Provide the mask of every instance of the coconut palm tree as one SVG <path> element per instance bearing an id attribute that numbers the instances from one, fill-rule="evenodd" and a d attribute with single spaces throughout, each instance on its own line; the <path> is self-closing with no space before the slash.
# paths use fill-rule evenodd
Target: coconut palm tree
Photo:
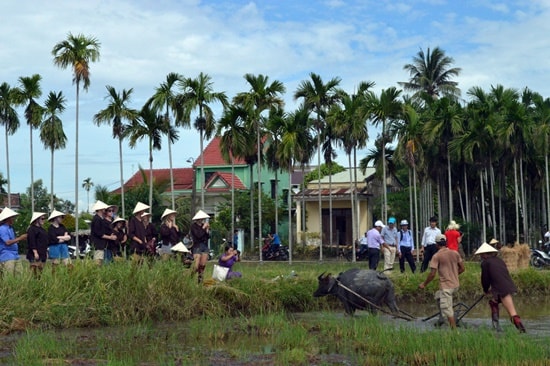
<path id="1" fill-rule="evenodd" d="M 402 103 L 399 99 L 401 91 L 393 87 L 387 89 L 383 89 L 378 97 L 371 93 L 369 95 L 369 99 L 367 108 L 370 114 L 370 116 L 375 126 L 382 125 L 381 144 L 381 151 L 382 157 L 386 157 L 386 145 L 389 141 L 390 137 L 387 129 L 388 123 L 392 124 L 399 120 L 402 115 Z M 387 186 L 386 163 L 386 158 L 381 159 L 382 173 L 383 200 L 382 209 L 382 217 L 385 223 L 387 220 Z"/>
<path id="2" fill-rule="evenodd" d="M 447 96 L 452 98 L 456 98 L 460 96 L 460 90 L 457 83 L 451 79 L 460 75 L 461 69 L 452 66 L 454 59 L 446 55 L 444 51 L 437 46 L 431 52 L 429 47 L 426 53 L 421 49 L 413 59 L 412 64 L 407 64 L 402 68 L 409 72 L 410 78 L 408 82 L 397 83 L 407 91 L 415 92 L 414 97 L 420 98 L 423 93 L 427 94 L 432 99 L 436 99 L 442 96 Z"/>
<path id="3" fill-rule="evenodd" d="M 79 99 L 80 87 L 81 85 L 86 92 L 90 85 L 90 63 L 99 61 L 100 55 L 100 42 L 94 37 L 86 36 L 82 34 L 74 35 L 70 32 L 66 39 L 54 45 L 52 52 L 54 65 L 64 69 L 71 67 L 73 74 L 73 82 L 76 86 L 76 108 L 75 131 L 75 230 L 78 234 L 79 228 L 79 209 L 78 202 L 79 180 L 78 176 L 79 160 L 78 148 L 79 144 Z M 79 236 L 76 234 L 76 246 L 79 247 Z"/>
<path id="4" fill-rule="evenodd" d="M 16 90 L 16 99 L 19 105 L 25 105 L 25 118 L 29 127 L 29 138 L 31 170 L 30 172 L 31 182 L 30 188 L 31 200 L 31 209 L 34 213 L 34 176 L 33 145 L 33 130 L 39 127 L 42 117 L 42 107 L 37 103 L 36 99 L 42 95 L 42 91 L 40 85 L 41 77 L 39 74 L 35 74 L 29 77 L 22 77 L 18 78 L 19 86 Z"/>
<path id="5" fill-rule="evenodd" d="M 241 105 L 250 112 L 250 119 L 247 121 L 252 124 L 248 127 L 256 132 L 256 142 L 258 189 L 258 200 L 259 246 L 260 262 L 262 259 L 262 227 L 261 174 L 262 158 L 261 160 L 263 129 L 262 122 L 263 120 L 262 113 L 274 109 L 280 109 L 284 107 L 284 103 L 282 96 L 286 90 L 282 82 L 275 80 L 269 84 L 269 77 L 262 75 L 245 74 L 244 78 L 248 83 L 250 87 L 249 91 L 239 93 L 234 97 L 233 102 Z"/>
<path id="6" fill-rule="evenodd" d="M 171 72 L 166 77 L 166 81 L 161 83 L 159 87 L 157 87 L 153 96 L 149 99 L 148 103 L 151 103 L 152 109 L 157 113 L 164 109 L 165 113 L 164 117 L 167 123 L 170 124 L 170 112 L 171 110 L 175 111 L 177 94 L 172 90 L 176 85 L 177 83 L 181 83 L 184 79 L 180 74 Z M 171 142 L 168 143 L 169 163 L 171 199 L 172 210 L 175 210 L 175 200 L 174 185 Z"/>
<path id="7" fill-rule="evenodd" d="M 87 177 L 89 178 L 84 179 L 82 183 L 82 187 L 87 193 L 87 201 L 88 213 L 89 211 L 89 193 L 94 184 L 91 177 Z M 124 216 L 125 215 L 121 216 L 124 217 Z"/>
<path id="8" fill-rule="evenodd" d="M 323 239 L 322 218 L 322 212 L 321 189 L 320 183 L 321 175 L 321 142 L 322 132 L 325 126 L 325 119 L 329 108 L 340 100 L 339 90 L 337 89 L 341 81 L 339 77 L 332 78 L 325 84 L 320 76 L 312 72 L 310 75 L 311 80 L 305 80 L 300 83 L 294 94 L 294 99 L 298 99 L 302 98 L 305 106 L 316 114 L 316 118 L 313 125 L 317 135 L 318 175 L 319 178 L 318 187 L 319 231 L 321 240 L 320 249 L 320 261 L 322 261 L 323 256 L 322 243 Z"/>
<path id="9" fill-rule="evenodd" d="M 177 131 L 170 124 L 166 123 L 164 116 L 157 114 L 146 104 L 141 110 L 139 118 L 133 120 L 124 132 L 124 137 L 128 137 L 129 141 L 129 146 L 134 149 L 137 145 L 137 142 L 147 138 L 148 140 L 149 164 L 149 206 L 153 208 L 153 150 L 161 150 L 162 144 L 162 135 L 167 135 L 170 143 L 174 143 L 178 137 Z"/>
<path id="10" fill-rule="evenodd" d="M 51 184 L 50 189 L 51 201 L 50 210 L 54 210 L 54 151 L 66 148 L 67 137 L 64 132 L 62 120 L 59 115 L 62 114 L 66 107 L 66 99 L 61 91 L 57 93 L 51 91 L 48 96 L 45 102 L 44 119 L 40 127 L 40 138 L 43 143 L 45 148 L 50 150 L 51 156 Z"/>
<path id="11" fill-rule="evenodd" d="M 122 217 L 126 217 L 125 212 L 124 184 L 123 171 L 123 165 L 122 142 L 124 138 L 124 132 L 127 126 L 123 121 L 125 120 L 130 123 L 139 117 L 139 111 L 128 106 L 130 102 L 133 91 L 133 87 L 128 90 L 124 89 L 119 94 L 113 86 L 106 86 L 108 103 L 107 107 L 95 114 L 93 120 L 95 124 L 99 126 L 105 123 L 112 123 L 112 132 L 113 138 L 118 139 L 119 153 L 120 181 L 121 193 L 121 206 Z"/>
<path id="12" fill-rule="evenodd" d="M 221 103 L 224 108 L 227 104 L 227 97 L 225 92 L 214 92 L 213 87 L 213 83 L 210 76 L 201 72 L 196 78 L 185 78 L 180 83 L 183 93 L 177 97 L 176 106 L 178 115 L 177 120 L 179 124 L 188 125 L 190 122 L 190 116 L 193 111 L 198 109 L 198 116 L 195 121 L 194 126 L 200 133 L 200 151 L 201 149 L 200 162 L 201 170 L 199 184 L 201 191 L 201 209 L 204 210 L 204 183 L 205 185 L 204 166 L 203 141 L 205 136 L 208 140 L 215 131 L 215 121 L 213 111 L 209 104 L 217 102 Z"/>
<path id="13" fill-rule="evenodd" d="M 20 124 L 17 112 L 15 108 L 17 104 L 16 100 L 15 89 L 11 88 L 8 83 L 5 82 L 0 85 L 0 124 L 4 126 L 5 132 L 6 165 L 7 175 L 6 179 L 7 181 L 7 206 L 11 208 L 11 192 L 10 177 L 9 154 L 8 136 L 14 134 L 19 128 Z"/>

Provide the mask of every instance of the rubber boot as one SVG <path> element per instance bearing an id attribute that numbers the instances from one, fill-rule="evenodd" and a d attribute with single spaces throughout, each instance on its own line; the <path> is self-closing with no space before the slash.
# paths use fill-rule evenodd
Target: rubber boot
<path id="1" fill-rule="evenodd" d="M 494 301 L 495 300 L 489 300 L 489 305 L 491 309 L 492 324 L 494 329 L 498 332 L 502 332 L 502 329 L 499 324 L 499 306 L 498 302 Z"/>
<path id="2" fill-rule="evenodd" d="M 511 317 L 511 321 L 520 332 L 521 333 L 525 333 L 526 331 L 524 326 L 519 315 L 514 315 L 516 316 Z"/>
<path id="3" fill-rule="evenodd" d="M 204 265 L 199 265 L 198 268 L 197 273 L 198 271 L 198 282 L 199 284 L 203 282 L 203 273 L 205 269 L 206 266 Z"/>

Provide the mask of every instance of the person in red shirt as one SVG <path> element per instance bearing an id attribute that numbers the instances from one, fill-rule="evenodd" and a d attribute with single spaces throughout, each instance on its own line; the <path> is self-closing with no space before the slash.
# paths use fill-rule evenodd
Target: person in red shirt
<path id="1" fill-rule="evenodd" d="M 459 231 L 460 227 L 454 220 L 451 220 L 444 234 L 447 239 L 447 248 L 454 251 L 459 252 L 459 247 L 462 240 L 462 233 Z"/>

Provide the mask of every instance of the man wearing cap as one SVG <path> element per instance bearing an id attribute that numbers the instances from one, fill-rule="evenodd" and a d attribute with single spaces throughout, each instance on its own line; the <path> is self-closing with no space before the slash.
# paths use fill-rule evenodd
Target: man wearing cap
<path id="1" fill-rule="evenodd" d="M 412 234 L 408 227 L 408 220 L 401 220 L 400 224 L 401 228 L 399 232 L 399 247 L 398 245 L 399 264 L 401 273 L 405 273 L 405 260 L 407 261 L 413 274 L 416 270 L 416 265 L 412 253 L 414 246 L 414 242 Z"/>
<path id="2" fill-rule="evenodd" d="M 512 297 L 517 291 L 516 287 L 503 260 L 497 257 L 498 250 L 484 242 L 473 255 L 478 255 L 482 258 L 481 267 L 481 282 L 484 293 L 492 297 L 489 301 L 489 305 L 491 310 L 493 327 L 498 331 L 502 331 L 499 324 L 499 303 L 502 303 L 511 318 L 511 321 L 520 332 L 525 332 L 525 328 L 520 317 L 516 311 Z"/>
<path id="3" fill-rule="evenodd" d="M 437 219 L 435 216 L 430 218 L 430 225 L 425 228 L 422 239 L 421 246 L 422 244 L 423 260 L 421 266 L 420 271 L 423 272 L 427 269 L 430 261 L 434 254 L 436 253 L 437 249 L 435 244 L 436 236 L 441 234 L 440 228 L 437 228 Z"/>
<path id="4" fill-rule="evenodd" d="M 105 257 L 105 250 L 108 244 L 108 240 L 116 240 L 116 235 L 112 234 L 112 231 L 110 227 L 110 223 L 105 220 L 105 211 L 114 209 L 112 205 L 108 205 L 102 201 L 98 200 L 93 207 L 95 214 L 93 218 L 92 218 L 90 234 L 91 239 L 94 249 L 94 261 L 99 265 L 103 264 Z"/>
<path id="5" fill-rule="evenodd" d="M 440 326 L 443 322 L 443 317 L 446 316 L 451 328 L 456 328 L 456 321 L 454 316 L 453 303 L 453 295 L 459 290 L 459 275 L 464 272 L 465 268 L 462 258 L 458 252 L 450 250 L 446 247 L 446 237 L 440 234 L 435 238 L 437 251 L 433 256 L 429 265 L 431 270 L 425 281 L 419 285 L 419 289 L 424 289 L 435 277 L 437 272 L 439 275 L 439 290 L 434 294 L 440 311 L 440 319 L 438 323 Z"/>
<path id="6" fill-rule="evenodd" d="M 48 235 L 46 231 L 43 227 L 44 222 L 46 218 L 46 214 L 42 212 L 33 212 L 27 232 L 27 244 L 28 246 L 26 258 L 30 261 L 30 266 L 34 276 L 40 276 L 48 257 Z"/>
<path id="7" fill-rule="evenodd" d="M 14 220 L 18 213 L 6 207 L 2 211 L 0 214 L 0 268 L 3 273 L 8 273 L 17 274 L 22 271 L 20 261 L 19 263 L 18 242 L 27 238 L 27 234 L 26 233 L 16 237 L 13 227 Z"/>
<path id="8" fill-rule="evenodd" d="M 384 244 L 384 240 L 380 233 L 385 225 L 379 220 L 377 220 L 374 225 L 374 227 L 367 232 L 367 241 L 368 251 L 369 265 L 369 269 L 376 270 L 378 266 L 380 258 L 380 250 L 383 244 Z"/>
<path id="9" fill-rule="evenodd" d="M 205 269 L 208 258 L 209 249 L 208 246 L 208 241 L 210 237 L 210 227 L 209 222 L 205 220 L 211 218 L 208 214 L 201 210 L 200 210 L 192 218 L 193 222 L 190 230 L 193 243 L 192 249 L 194 260 L 194 272 L 198 272 L 198 283 L 203 282 L 203 273 Z"/>
<path id="10" fill-rule="evenodd" d="M 130 248 L 132 255 L 132 259 L 140 264 L 143 260 L 142 256 L 144 255 L 146 248 L 146 234 L 145 227 L 142 222 L 142 216 L 150 207 L 146 205 L 139 201 L 134 208 L 133 212 L 133 216 L 129 219 L 128 226 L 128 237 L 130 241 Z"/>
<path id="11" fill-rule="evenodd" d="M 54 210 L 48 218 L 50 225 L 48 229 L 48 245 L 49 257 L 52 261 L 52 271 L 55 271 L 55 267 L 61 263 L 64 265 L 68 265 L 70 263 L 69 258 L 68 243 L 70 242 L 71 238 L 68 231 L 62 223 L 65 213 L 55 210 Z"/>
<path id="12" fill-rule="evenodd" d="M 384 257 L 384 270 L 393 270 L 394 263 L 397 250 L 397 246 L 399 242 L 398 231 L 396 227 L 395 228 L 396 221 L 395 217 L 390 217 L 388 220 L 388 225 L 384 227 L 381 232 L 384 242 L 382 250 Z"/>

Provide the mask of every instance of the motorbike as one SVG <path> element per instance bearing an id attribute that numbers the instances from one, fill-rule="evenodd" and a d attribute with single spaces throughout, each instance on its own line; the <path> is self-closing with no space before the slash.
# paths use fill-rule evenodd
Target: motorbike
<path id="1" fill-rule="evenodd" d="M 270 261 L 285 261 L 289 260 L 289 252 L 287 247 L 283 245 L 279 245 L 278 249 L 274 250 L 271 246 L 271 242 L 268 240 L 264 240 L 264 244 L 262 248 L 262 256 L 263 260 Z"/>
<path id="2" fill-rule="evenodd" d="M 531 253 L 530 264 L 534 267 L 539 269 L 547 267 L 550 267 L 550 240 L 543 245 L 541 249 L 533 248 L 531 249 Z M 543 244 L 540 241 L 539 244 Z"/>
<path id="3" fill-rule="evenodd" d="M 80 239 L 79 242 L 78 259 L 83 259 L 91 255 L 92 249 L 91 247 L 89 238 L 85 238 L 87 239 Z M 73 241 L 69 246 L 68 244 L 68 249 L 69 255 L 71 259 L 77 259 L 77 250 L 75 242 Z"/>
<path id="4" fill-rule="evenodd" d="M 359 244 L 356 247 L 356 251 L 355 255 L 356 257 L 356 261 L 368 261 L 368 249 L 364 249 L 362 252 Z M 344 255 L 347 260 L 351 262 L 353 259 L 353 248 L 350 246 L 345 249 Z"/>

